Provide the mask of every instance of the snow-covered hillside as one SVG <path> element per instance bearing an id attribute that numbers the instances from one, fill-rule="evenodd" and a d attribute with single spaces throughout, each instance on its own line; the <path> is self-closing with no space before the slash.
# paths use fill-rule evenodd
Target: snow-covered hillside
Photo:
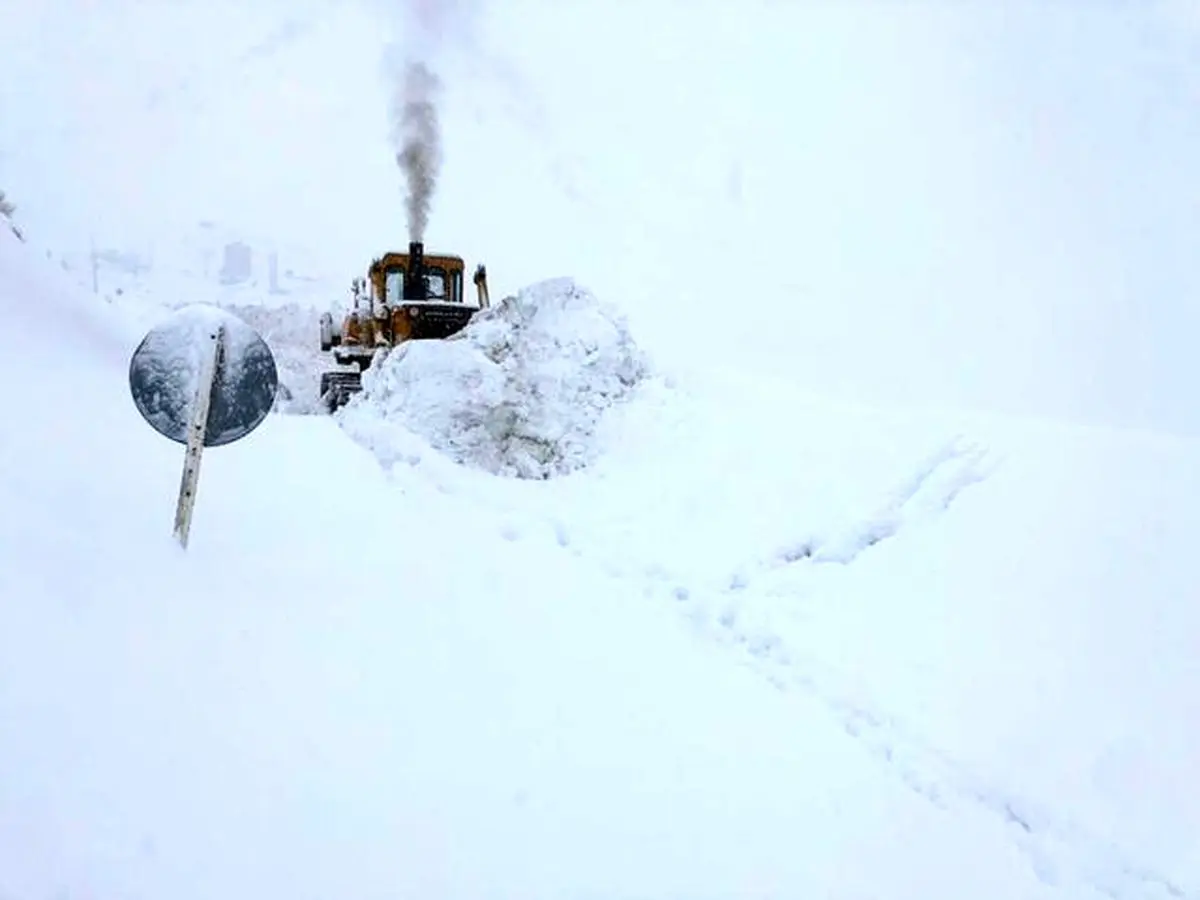
<path id="1" fill-rule="evenodd" d="M 1189 447 L 981 423 L 956 442 L 946 423 L 899 421 L 819 405 L 784 386 L 711 374 L 651 385 L 616 415 L 604 460 L 581 476 L 531 484 L 472 472 L 432 452 L 399 454 L 386 474 L 328 418 L 275 416 L 242 443 L 208 453 L 189 555 L 177 554 L 166 529 L 181 454 L 138 420 L 124 390 L 125 337 L 12 240 L 3 247 L 6 378 L 29 369 L 39 321 L 21 315 L 23 297 L 67 315 L 69 352 L 40 384 L 41 402 L 5 435 L 1 697 L 6 779 L 0 788 L 0 864 L 6 896 L 275 894 L 484 896 L 896 894 L 930 896 L 1172 896 L 1197 883 L 1195 797 L 1184 778 L 1196 761 L 1195 696 L 1186 691 L 1199 633 L 1182 587 L 1192 573 L 1182 546 L 1198 525 L 1189 507 L 1161 505 L 1161 481 L 1130 479 L 1130 455 L 1186 491 L 1196 474 Z M 1097 509 L 1097 479 L 1126 485 Z M 1112 551 L 1103 571 L 1092 562 L 1097 545 Z M 796 421 L 812 436 L 796 444 Z"/>
<path id="2" fill-rule="evenodd" d="M 316 320 L 374 254 L 405 241 L 402 192 L 387 136 L 388 54 L 406 39 L 392 3 L 56 3 L 0 12 L 11 46 L 0 62 L 0 185 L 15 203 L 26 243 L 0 228 L 0 372 L 11 393 L 0 458 L 0 897 L 604 897 L 1200 898 L 1200 608 L 1195 605 L 1200 445 L 1165 431 L 1195 432 L 1186 347 L 1193 277 L 1176 256 L 1191 234 L 1191 129 L 1179 118 L 1192 35 L 1155 11 L 956 13 L 948 7 L 699 3 L 594 11 L 528 2 L 417 4 L 446 28 L 443 167 L 429 243 L 487 263 L 499 306 L 459 340 L 397 352 L 366 379 L 366 393 L 337 417 L 274 414 L 246 440 L 206 453 L 188 552 L 169 539 L 183 453 L 140 420 L 127 391 L 129 353 L 168 308 L 204 301 L 232 308 L 272 343 L 296 413 L 307 410 L 318 368 Z M 1105 423 L 1089 427 L 1015 416 L 904 407 L 989 406 Z M 490 428 L 473 392 L 488 389 L 505 427 Z M 529 442 L 554 451 L 530 468 Z"/>

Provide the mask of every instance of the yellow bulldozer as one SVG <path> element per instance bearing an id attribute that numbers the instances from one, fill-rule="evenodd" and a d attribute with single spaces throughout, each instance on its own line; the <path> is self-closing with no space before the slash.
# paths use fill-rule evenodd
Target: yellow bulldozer
<path id="1" fill-rule="evenodd" d="M 351 311 L 338 324 L 328 312 L 320 317 L 320 345 L 322 352 L 331 352 L 337 365 L 356 367 L 323 372 L 319 388 L 322 405 L 332 413 L 362 389 L 361 375 L 372 363 L 379 352 L 411 340 L 443 339 L 463 330 L 475 314 L 490 305 L 485 267 L 481 263 L 475 270 L 476 303 L 468 303 L 464 296 L 464 260 L 459 256 L 425 253 L 422 242 L 410 242 L 407 253 L 389 252 L 371 262 L 366 279 L 355 279 L 352 285 Z"/>

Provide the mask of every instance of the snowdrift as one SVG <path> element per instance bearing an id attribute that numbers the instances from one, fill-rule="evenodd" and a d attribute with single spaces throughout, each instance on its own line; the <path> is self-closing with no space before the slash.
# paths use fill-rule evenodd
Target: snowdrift
<path id="1" fill-rule="evenodd" d="M 346 430 L 388 462 L 395 458 L 396 442 L 406 439 L 381 423 L 400 426 L 459 463 L 500 475 L 539 480 L 584 469 L 598 454 L 598 428 L 605 411 L 628 397 L 648 373 L 648 362 L 632 338 L 623 315 L 569 278 L 562 278 L 534 284 L 478 315 L 467 328 L 450 340 L 411 342 L 398 347 L 364 373 L 362 393 L 339 415 Z"/>
<path id="2" fill-rule="evenodd" d="M 127 342 L 94 297 L 71 297 L 19 245 L 0 234 L 0 375 L 11 380 L 38 364 L 46 313 L 56 316 L 57 366 L 40 366 L 39 398 L 0 439 L 0 772 L 0 895 L 18 900 L 67 895 L 202 898 L 235 894 L 386 897 L 732 896 L 1111 897 L 1132 900 L 1193 896 L 1197 882 L 1194 699 L 1187 679 L 1197 657 L 1192 560 L 1198 479 L 1195 448 L 1062 431 L 1016 439 L 1013 427 L 966 422 L 974 436 L 1012 456 L 998 470 L 957 449 L 923 458 L 945 424 L 891 424 L 801 401 L 791 389 L 761 381 L 692 383 L 690 409 L 678 409 L 679 392 L 645 393 L 615 420 L 610 451 L 576 478 L 498 479 L 447 461 L 384 472 L 326 417 L 277 416 L 243 441 L 206 455 L 190 552 L 179 554 L 168 533 L 182 454 L 142 422 L 126 392 Z M 569 330 L 497 309 L 493 343 L 473 333 L 449 344 L 477 352 L 506 345 L 532 369 L 594 344 L 597 359 L 621 360 L 622 333 L 596 319 L 590 336 L 562 302 Z M 813 540 L 821 512 L 836 507 L 849 519 L 844 539 Z M 472 551 L 462 565 L 447 564 L 447 540 Z M 895 479 L 900 494 L 871 513 Z"/>
<path id="3" fill-rule="evenodd" d="M 58 364 L 40 369 L 39 402 L 23 408 L 19 426 L 0 431 L 0 853 L 0 895 L 17 900 L 64 896 L 207 899 L 216 896 L 433 897 L 685 896 L 718 900 L 779 883 L 826 894 L 868 854 L 884 878 L 922 896 L 947 879 L 961 896 L 1017 897 L 1030 877 L 1004 855 L 1002 830 L 986 818 L 946 821 L 855 749 L 834 723 L 726 662 L 678 628 L 670 611 L 646 606 L 636 591 L 553 545 L 507 539 L 496 516 L 410 479 L 395 491 L 371 456 L 322 417 L 278 416 L 241 442 L 206 454 L 190 550 L 180 554 L 169 536 L 182 453 L 139 418 L 125 384 L 129 345 L 93 298 L 67 294 L 61 282 L 0 233 L 0 376 L 12 379 L 37 361 L 47 313 L 57 322 Z M 878 854 L 900 831 L 922 834 L 922 850 Z M 446 534 L 474 549 L 468 566 L 446 566 Z M 946 873 L 936 864 L 947 848 L 980 864 Z"/>

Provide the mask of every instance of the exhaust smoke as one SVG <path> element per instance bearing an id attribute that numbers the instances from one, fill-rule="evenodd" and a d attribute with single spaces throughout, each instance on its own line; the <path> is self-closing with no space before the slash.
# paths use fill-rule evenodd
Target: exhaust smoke
<path id="1" fill-rule="evenodd" d="M 424 242 L 432 204 L 442 164 L 442 140 L 439 104 L 449 51 L 466 49 L 474 43 L 475 23 L 481 0 L 382 0 L 381 7 L 387 18 L 392 19 L 399 41 L 388 45 L 385 61 L 392 87 L 391 124 L 395 159 L 404 177 L 406 209 L 410 241 Z"/>
<path id="2" fill-rule="evenodd" d="M 442 159 L 437 103 L 440 79 L 423 61 L 409 61 L 405 66 L 403 86 L 396 115 L 399 147 L 395 158 L 404 175 L 406 184 L 406 208 L 410 240 L 423 242 Z"/>

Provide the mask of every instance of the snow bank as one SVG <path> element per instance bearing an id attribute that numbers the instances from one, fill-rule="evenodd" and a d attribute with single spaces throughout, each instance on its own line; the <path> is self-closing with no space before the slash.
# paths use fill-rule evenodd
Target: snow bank
<path id="1" fill-rule="evenodd" d="M 537 283 L 476 316 L 469 326 L 449 341 L 414 341 L 393 350 L 364 374 L 363 391 L 340 415 L 344 428 L 386 462 L 395 457 L 394 441 L 377 425 L 380 419 L 402 426 L 457 462 L 496 474 L 536 479 L 566 474 L 587 466 L 598 454 L 597 428 L 605 411 L 628 396 L 648 372 L 647 361 L 632 338 L 622 315 L 567 277 Z"/>

